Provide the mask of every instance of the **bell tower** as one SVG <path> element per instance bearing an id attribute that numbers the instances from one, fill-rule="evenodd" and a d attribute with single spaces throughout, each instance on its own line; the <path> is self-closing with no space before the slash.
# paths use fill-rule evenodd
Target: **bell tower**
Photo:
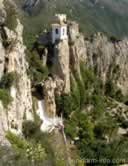
<path id="1" fill-rule="evenodd" d="M 66 40 L 68 38 L 67 31 L 67 21 L 66 23 L 67 19 L 67 18 L 65 14 L 56 14 L 53 19 L 53 22 L 51 26 L 52 26 L 52 44 L 56 44 L 54 43 L 58 40 Z"/>

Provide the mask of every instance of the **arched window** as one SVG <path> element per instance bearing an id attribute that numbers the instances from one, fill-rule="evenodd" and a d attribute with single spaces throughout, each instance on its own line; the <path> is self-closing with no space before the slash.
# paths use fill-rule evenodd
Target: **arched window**
<path id="1" fill-rule="evenodd" d="M 56 27 L 55 32 L 57 34 L 59 34 L 59 31 Z"/>
<path id="2" fill-rule="evenodd" d="M 63 35 L 65 35 L 65 28 L 63 28 Z"/>

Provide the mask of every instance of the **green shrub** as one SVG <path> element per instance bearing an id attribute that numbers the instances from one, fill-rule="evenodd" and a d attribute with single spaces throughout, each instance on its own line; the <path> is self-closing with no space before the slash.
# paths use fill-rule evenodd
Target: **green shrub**
<path id="1" fill-rule="evenodd" d="M 94 165 L 101 165 L 105 166 L 112 165 L 117 166 L 121 164 L 125 164 L 127 159 L 128 151 L 127 153 L 128 141 L 125 139 L 121 139 L 123 140 L 118 139 L 114 140 L 110 143 L 108 143 L 104 140 L 98 139 L 96 140 L 87 142 L 85 141 L 81 141 L 79 145 L 79 147 L 81 150 L 81 157 L 84 158 L 86 157 L 88 159 L 96 159 Z M 105 162 L 100 163 L 101 159 L 108 159 L 109 163 Z M 115 161 L 115 163 L 112 162 Z M 89 164 L 88 162 L 87 164 Z"/>
<path id="2" fill-rule="evenodd" d="M 15 72 L 12 72 L 4 74 L 2 78 L 1 79 L 0 84 L 0 88 L 4 88 L 9 89 L 15 82 L 15 85 L 18 81 L 18 74 Z"/>
<path id="3" fill-rule="evenodd" d="M 116 37 L 118 36 L 110 36 L 110 41 L 113 43 L 117 43 L 121 40 Z"/>
<path id="4" fill-rule="evenodd" d="M 123 119 L 121 126 L 126 129 L 128 128 L 128 121 L 127 121 Z"/>
<path id="5" fill-rule="evenodd" d="M 93 134 L 94 125 L 91 121 L 89 117 L 85 114 L 84 113 L 80 113 L 77 115 L 77 119 L 79 120 L 78 127 L 79 125 L 79 136 L 81 140 L 86 138 L 86 141 L 91 140 L 95 139 L 94 138 L 94 132 Z"/>
<path id="6" fill-rule="evenodd" d="M 39 126 L 36 125 L 35 122 L 31 121 L 27 121 L 27 120 L 23 122 L 22 127 L 22 131 L 26 139 L 27 138 L 28 138 L 35 134 L 35 131 L 36 133 L 38 129 L 39 131 Z"/>
<path id="7" fill-rule="evenodd" d="M 42 71 L 42 72 L 39 71 L 35 69 L 30 70 L 32 81 L 34 84 L 37 84 L 43 81 L 47 76 L 47 70 L 45 67 Z"/>
<path id="8" fill-rule="evenodd" d="M 12 145 L 13 146 L 15 146 L 21 149 L 26 149 L 27 147 L 27 142 L 23 139 L 14 134 L 9 131 L 8 131 L 6 135 L 6 137 L 10 142 Z"/>
<path id="9" fill-rule="evenodd" d="M 110 116 L 104 112 L 104 116 L 103 116 L 100 118 L 98 120 L 96 124 L 94 129 L 94 133 L 96 137 L 96 138 L 101 139 L 101 138 L 104 139 L 106 135 L 107 137 L 108 135 L 109 140 L 111 140 L 115 136 L 117 135 L 118 127 L 119 127 L 116 121 Z"/>
<path id="10" fill-rule="evenodd" d="M 64 95 L 63 95 L 59 97 L 56 97 L 57 110 L 58 114 L 62 113 L 64 116 L 65 117 L 67 118 L 70 114 L 73 110 L 74 112 L 74 104 L 73 99 L 71 95 L 66 95 L 68 94 Z"/>
<path id="11" fill-rule="evenodd" d="M 112 80 L 108 80 L 106 83 L 105 88 L 105 95 L 107 95 L 111 97 L 114 97 L 115 95 L 115 88 L 113 83 Z"/>
<path id="12" fill-rule="evenodd" d="M 108 80 L 106 83 L 105 88 L 105 95 L 109 96 L 115 99 L 120 102 L 125 102 L 125 95 L 124 97 L 120 89 L 114 84 L 112 80 Z"/>
<path id="13" fill-rule="evenodd" d="M 80 69 L 82 78 L 86 89 L 92 88 L 90 87 L 94 85 L 92 84 L 94 84 L 96 80 L 96 75 L 95 77 L 93 68 L 87 68 L 85 63 L 81 62 L 80 65 Z"/>
<path id="14" fill-rule="evenodd" d="M 123 95 L 121 90 L 119 89 L 117 89 L 115 95 L 115 99 L 120 102 L 125 102 L 125 96 Z"/>
<path id="15" fill-rule="evenodd" d="M 45 159 L 47 155 L 44 148 L 43 148 L 41 144 L 37 143 L 37 144 L 29 142 L 23 138 L 21 138 L 21 137 L 14 134 L 10 132 L 7 132 L 6 137 L 10 142 L 17 155 L 17 159 L 16 157 L 17 160 L 21 159 L 26 161 L 27 160 L 32 161 L 30 162 L 35 161 L 33 162 L 37 161 L 39 162 L 44 160 Z"/>
<path id="16" fill-rule="evenodd" d="M 94 94 L 91 99 L 91 103 L 92 103 L 94 107 L 92 115 L 93 120 L 95 120 L 95 121 L 99 119 L 99 117 L 102 117 L 105 111 L 106 107 L 104 101 L 104 97 L 101 95 L 96 95 Z"/>
<path id="17" fill-rule="evenodd" d="M 5 23 L 8 28 L 12 30 L 16 30 L 15 29 L 17 25 L 17 13 L 15 7 L 12 3 L 7 0 L 5 0 L 4 3 L 7 16 L 6 18 L 6 22 Z"/>
<path id="18" fill-rule="evenodd" d="M 77 84 L 77 88 L 79 92 L 80 98 L 79 97 L 80 102 L 79 100 L 80 104 L 80 109 L 82 109 L 85 105 L 86 96 L 85 95 L 85 86 L 83 82 L 77 75 L 77 73 L 75 77 Z"/>
<path id="19" fill-rule="evenodd" d="M 37 126 L 40 126 L 41 122 L 41 118 L 40 120 L 39 114 L 38 116 L 36 110 L 37 108 L 36 103 L 37 105 L 37 100 L 33 95 L 32 100 L 32 106 L 33 110 L 34 122 Z"/>
<path id="20" fill-rule="evenodd" d="M 0 100 L 1 100 L 4 107 L 7 108 L 8 104 L 12 101 L 12 97 L 10 95 L 8 90 L 4 89 L 0 89 Z"/>
<path id="21" fill-rule="evenodd" d="M 34 123 L 36 122 L 25 121 L 23 124 L 23 134 L 29 143 L 31 143 L 35 145 L 36 147 L 38 143 L 39 144 L 45 149 L 47 153 L 47 157 L 46 160 L 47 160 L 53 164 L 54 162 L 55 157 L 54 154 L 54 150 L 52 148 L 50 143 L 49 142 L 49 135 L 46 133 L 41 132 L 40 128 L 41 127 L 36 124 Z"/>
<path id="22" fill-rule="evenodd" d="M 29 70 L 28 72 L 31 78 L 33 84 L 37 84 L 44 80 L 46 77 L 47 79 L 48 73 L 48 69 L 45 65 L 45 67 L 43 66 L 43 62 L 39 57 L 38 53 L 35 51 L 27 53 L 27 60 L 29 64 Z"/>
<path id="23" fill-rule="evenodd" d="M 16 85 L 18 81 L 18 76 L 16 72 L 9 72 L 11 73 L 7 73 L 3 75 L 0 81 L 0 99 L 2 102 L 4 107 L 7 108 L 8 104 L 12 101 L 12 97 L 10 95 L 10 91 L 9 93 L 10 88 L 12 85 Z"/>
<path id="24" fill-rule="evenodd" d="M 71 120 L 67 121 L 69 120 L 65 121 L 65 131 L 66 135 L 67 135 L 72 139 L 73 139 L 78 136 L 78 134 L 76 128 L 77 127 L 75 122 Z"/>
<path id="25" fill-rule="evenodd" d="M 8 104 L 12 101 L 12 98 L 10 94 L 10 88 L 14 83 L 17 84 L 18 78 L 18 77 L 17 73 L 13 72 L 9 72 L 11 73 L 7 73 L 2 76 L 0 83 L 0 99 L 2 102 L 4 107 L 7 108 Z"/>
<path id="26" fill-rule="evenodd" d="M 115 99 L 120 102 L 123 98 L 121 91 L 114 85 L 113 81 L 109 80 L 106 84 L 105 89 L 105 96 L 104 93 L 104 88 L 101 80 L 95 74 L 93 69 L 85 67 L 85 64 L 81 64 L 81 76 L 76 75 L 71 77 L 71 93 L 68 95 L 63 95 L 57 98 L 57 109 L 59 112 L 64 114 L 65 122 L 65 131 L 66 135 L 73 139 L 76 137 L 80 138 L 75 143 L 80 152 L 81 158 L 85 158 L 94 159 L 94 157 L 97 161 L 96 165 L 100 164 L 98 163 L 99 159 L 103 158 L 107 158 L 111 160 L 118 157 L 119 153 L 119 149 L 123 149 L 121 150 L 124 151 L 124 155 L 121 155 L 125 158 L 127 154 L 126 149 L 128 146 L 124 147 L 122 140 L 125 137 L 119 138 L 117 132 L 119 127 L 118 120 L 112 117 L 106 113 L 106 109 L 111 106 L 111 102 L 108 103 L 107 101 L 110 97 Z M 86 107 L 87 109 L 90 105 L 91 110 L 86 113 Z M 123 124 L 121 121 L 122 126 L 127 127 L 127 123 Z M 118 151 L 116 154 L 115 152 L 117 147 Z M 127 102 L 127 96 L 125 100 Z M 127 146 L 127 140 L 125 144 Z"/>
<path id="27" fill-rule="evenodd" d="M 56 97 L 57 112 L 60 114 L 62 113 L 66 119 L 67 118 L 70 117 L 70 114 L 75 111 L 76 113 L 76 111 L 80 111 L 80 103 L 79 92 L 77 88 L 73 90 L 70 95 L 66 94 L 60 95 L 62 96 Z"/>

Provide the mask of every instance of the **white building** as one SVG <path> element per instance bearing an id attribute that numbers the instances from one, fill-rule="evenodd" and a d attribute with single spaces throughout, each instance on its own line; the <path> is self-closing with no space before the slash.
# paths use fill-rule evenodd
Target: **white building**
<path id="1" fill-rule="evenodd" d="M 53 20 L 55 22 L 51 25 L 52 27 L 52 41 L 53 45 L 56 41 L 60 40 L 64 40 L 68 38 L 67 30 L 66 15 L 62 14 L 59 14 L 55 15 L 55 16 Z"/>

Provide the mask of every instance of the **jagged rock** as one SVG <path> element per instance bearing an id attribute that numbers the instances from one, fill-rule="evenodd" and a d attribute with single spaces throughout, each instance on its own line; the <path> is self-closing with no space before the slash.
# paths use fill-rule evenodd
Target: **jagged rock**
<path id="1" fill-rule="evenodd" d="M 54 91 L 56 87 L 56 85 L 52 78 L 50 76 L 44 83 L 44 91 L 45 97 L 44 95 L 45 109 L 47 110 L 45 110 L 48 116 L 50 116 L 54 117 L 56 113 L 56 108 L 55 99 L 55 95 Z"/>
<path id="2" fill-rule="evenodd" d="M 4 75 L 3 74 L 3 71 L 6 71 L 6 73 L 10 73 L 11 72 L 16 73 L 17 79 L 13 86 L 10 89 L 10 94 L 13 100 L 9 105 L 7 108 L 4 108 L 1 103 L 0 109 L 1 107 L 0 120 L 0 131 L 1 135 L 0 136 L 0 141 L 4 142 L 2 144 L 6 143 L 5 135 L 5 131 L 10 130 L 15 133 L 17 134 L 21 134 L 22 130 L 22 124 L 24 116 L 25 113 L 28 120 L 33 120 L 32 115 L 32 102 L 31 87 L 31 83 L 27 75 L 27 71 L 28 65 L 26 61 L 25 54 L 25 47 L 23 44 L 22 34 L 23 32 L 23 27 L 20 22 L 21 21 L 17 20 L 17 26 L 14 32 L 5 27 L 4 28 L 5 34 L 6 32 L 7 39 L 9 42 L 9 47 L 5 48 L 3 46 L 3 42 L 1 38 L 0 43 L 0 49 L 1 55 L 0 60 L 1 58 L 0 71 L 0 76 Z M 30 119 L 30 114 L 31 114 L 31 118 Z"/>
<path id="3" fill-rule="evenodd" d="M 42 56 L 43 62 L 43 66 L 46 66 L 47 64 L 47 60 L 48 52 L 46 48 L 44 51 L 44 54 Z"/>
<path id="4" fill-rule="evenodd" d="M 90 66 L 95 69 L 97 73 L 100 77 L 103 83 L 105 84 L 108 80 L 112 80 L 115 85 L 120 89 L 124 95 L 128 95 L 128 62 L 127 64 L 128 58 L 128 40 L 126 39 L 119 41 L 119 40 L 106 37 L 103 33 L 98 33 L 94 35 L 90 38 L 88 39 L 84 39 L 84 35 L 79 32 L 79 27 L 77 23 L 73 22 L 68 22 L 69 36 L 69 45 L 67 45 L 67 41 L 62 41 L 56 46 L 55 50 L 54 67 L 53 67 L 56 74 L 57 74 L 63 79 L 65 83 L 66 90 L 68 93 L 67 89 L 69 89 L 69 85 L 70 69 L 73 73 L 75 72 L 79 73 L 80 76 L 80 62 L 83 61 L 88 65 L 86 66 Z M 69 65 L 70 62 L 70 67 Z"/>
<path id="5" fill-rule="evenodd" d="M 79 27 L 77 23 L 73 22 L 74 23 L 70 22 L 72 23 L 68 25 L 70 25 L 69 28 L 69 37 L 70 53 L 70 63 L 72 71 L 73 72 L 78 72 L 80 76 L 80 62 L 82 61 L 86 62 L 87 56 L 86 57 L 87 53 L 87 50 L 85 46 L 85 42 L 84 37 L 79 31 Z"/>
<path id="6" fill-rule="evenodd" d="M 5 0 L 1 0 L 0 3 L 0 7 L 2 10 L 4 6 L 3 5 L 3 1 Z"/>
<path id="7" fill-rule="evenodd" d="M 55 93 L 55 95 L 59 96 L 63 93 L 64 89 L 64 81 L 59 78 L 60 77 L 54 76 L 54 80 L 56 84 Z"/>
<path id="8" fill-rule="evenodd" d="M 8 29 L 8 32 L 6 28 L 6 30 L 8 38 L 10 37 L 10 40 L 14 42 L 13 43 L 11 50 L 9 50 L 6 56 L 8 57 L 7 73 L 8 72 L 16 72 L 19 78 L 19 79 L 16 84 L 16 88 L 15 86 L 16 92 L 15 96 L 11 96 L 13 97 L 13 101 L 10 105 L 8 109 L 8 114 L 10 122 L 13 120 L 15 120 L 18 126 L 18 128 L 20 131 L 22 127 L 23 117 L 25 112 L 29 112 L 25 114 L 27 115 L 31 112 L 32 115 L 32 103 L 31 88 L 31 84 L 29 79 L 28 78 L 27 73 L 27 69 L 28 65 L 25 58 L 25 47 L 23 44 L 22 36 L 23 28 L 23 27 L 18 20 L 18 22 L 17 27 L 15 31 L 15 35 L 13 37 L 13 32 L 10 31 L 10 34 Z M 29 117 L 25 117 L 31 119 Z M 10 126 L 10 123 L 9 124 Z"/>
<path id="9" fill-rule="evenodd" d="M 60 42 L 55 46 L 54 50 L 54 54 L 55 58 L 54 56 L 53 67 L 53 72 L 54 74 L 59 76 L 64 82 L 64 91 L 65 93 L 69 93 L 70 91 L 70 73 L 69 58 L 69 49 L 68 40 L 64 40 Z"/>
<path id="10" fill-rule="evenodd" d="M 2 43 L 2 39 L 0 39 L 0 80 L 3 75 L 5 62 L 5 51 Z"/>
<path id="11" fill-rule="evenodd" d="M 111 101 L 108 101 L 112 103 L 111 104 L 106 110 L 110 115 L 111 116 L 115 118 L 120 120 L 122 122 L 128 121 L 128 106 L 122 103 L 116 101 L 112 99 L 108 99 Z"/>
<path id="12" fill-rule="evenodd" d="M 63 80 L 62 80 L 58 77 L 57 76 L 53 78 L 49 77 L 44 83 L 44 101 L 46 114 L 50 117 L 55 117 L 56 113 L 56 108 L 55 99 L 55 95 L 61 95 L 62 91 L 63 93 L 64 84 Z"/>
<path id="13" fill-rule="evenodd" d="M 2 9 L 2 4 L 0 4 L 0 26 L 4 24 L 6 19 L 6 14 L 5 10 Z M 0 3 L 2 3 L 1 1 Z"/>
<path id="14" fill-rule="evenodd" d="M 100 77 L 104 83 L 109 79 L 113 80 L 114 83 L 121 89 L 123 94 L 127 94 L 128 92 L 128 62 L 127 64 L 128 58 L 128 40 L 118 41 L 111 41 L 104 35 L 100 33 L 99 33 L 91 38 L 92 41 L 86 41 L 86 43 L 85 47 L 87 47 L 87 56 L 88 58 L 87 63 L 93 67 L 95 67 L 97 71 L 97 73 Z"/>
<path id="15" fill-rule="evenodd" d="M 5 135 L 8 128 L 8 118 L 7 113 L 4 109 L 2 104 L 0 100 L 0 141 L 1 145 L 10 145 L 10 143 L 5 139 Z"/>
<path id="16" fill-rule="evenodd" d="M 69 34 L 69 39 L 70 43 L 76 42 L 75 41 L 79 35 L 79 24 L 75 22 L 71 21 L 73 22 L 70 21 L 68 24 Z"/>

